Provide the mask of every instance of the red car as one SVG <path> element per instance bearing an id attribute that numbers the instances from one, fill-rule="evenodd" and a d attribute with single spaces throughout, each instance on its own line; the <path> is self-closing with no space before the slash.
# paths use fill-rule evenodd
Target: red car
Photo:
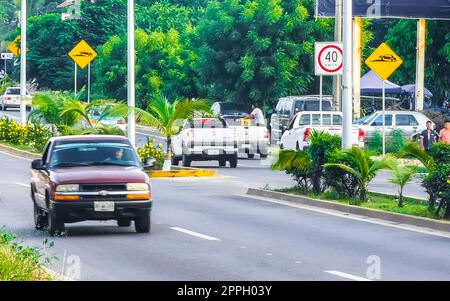
<path id="1" fill-rule="evenodd" d="M 127 138 L 119 136 L 93 136 L 73 136 L 52 138 L 45 147 L 42 159 L 34 160 L 31 167 L 31 196 L 34 206 L 35 229 L 41 230 L 47 227 L 51 236 L 63 234 L 65 230 L 65 223 L 70 223 L 88 220 L 117 220 L 119 226 L 124 227 L 130 226 L 133 220 L 138 233 L 145 233 L 150 231 L 152 200 L 151 188 L 148 175 L 144 172 L 143 167 L 152 165 L 156 161 L 152 158 L 147 159 L 145 165 L 141 162 L 136 151 Z"/>

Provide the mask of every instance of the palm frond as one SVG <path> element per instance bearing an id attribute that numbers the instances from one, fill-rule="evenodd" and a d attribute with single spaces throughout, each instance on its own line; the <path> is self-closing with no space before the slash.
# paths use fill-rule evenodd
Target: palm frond
<path id="1" fill-rule="evenodd" d="M 311 159 L 308 153 L 304 151 L 286 150 L 282 150 L 279 154 L 277 161 L 272 165 L 272 169 L 277 170 L 285 170 L 296 169 L 305 172 L 309 170 L 311 163 Z"/>
<path id="2" fill-rule="evenodd" d="M 399 154 L 398 156 L 399 158 L 403 158 L 408 156 L 412 156 L 418 160 L 424 165 L 427 170 L 431 171 L 435 169 L 436 168 L 436 164 L 434 160 L 427 152 L 423 150 L 417 145 L 413 143 L 408 143 Z"/>

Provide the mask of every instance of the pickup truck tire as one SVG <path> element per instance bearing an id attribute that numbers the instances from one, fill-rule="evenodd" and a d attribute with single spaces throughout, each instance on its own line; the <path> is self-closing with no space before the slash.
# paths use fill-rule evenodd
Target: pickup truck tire
<path id="1" fill-rule="evenodd" d="M 252 159 L 256 156 L 253 154 L 248 154 L 248 158 L 251 159 Z"/>
<path id="2" fill-rule="evenodd" d="M 231 168 L 235 168 L 237 167 L 237 163 L 238 159 L 237 161 L 237 156 L 233 158 L 232 158 L 228 161 L 230 162 L 230 166 Z"/>
<path id="3" fill-rule="evenodd" d="M 142 216 L 136 219 L 135 222 L 135 228 L 137 233 L 149 233 L 151 229 L 151 218 L 149 213 L 148 215 Z"/>
<path id="4" fill-rule="evenodd" d="M 226 160 L 219 160 L 219 166 L 221 167 L 225 167 L 226 165 Z"/>
<path id="5" fill-rule="evenodd" d="M 65 227 L 64 222 L 59 219 L 52 210 L 49 210 L 48 215 L 47 213 L 48 221 L 48 232 L 52 237 L 57 236 L 63 235 L 65 231 Z"/>
<path id="6" fill-rule="evenodd" d="M 191 161 L 188 155 L 184 154 L 182 156 L 182 162 L 184 167 L 190 167 L 191 165 Z"/>
<path id="7" fill-rule="evenodd" d="M 2 111 L 6 111 L 6 106 L 5 105 L 1 105 L 1 109 Z"/>
<path id="8" fill-rule="evenodd" d="M 175 156 L 173 156 L 172 159 L 172 165 L 174 166 L 178 166 L 180 161 L 180 158 L 179 158 Z"/>
<path id="9" fill-rule="evenodd" d="M 43 210 L 39 208 L 35 202 L 33 202 L 34 206 L 34 218 L 35 226 L 36 230 L 42 230 L 47 226 L 48 222 L 48 218 L 46 214 Z"/>
<path id="10" fill-rule="evenodd" d="M 266 154 L 262 154 L 261 152 L 260 157 L 261 158 L 267 158 L 268 156 L 267 152 Z"/>
<path id="11" fill-rule="evenodd" d="M 131 226 L 131 220 L 118 220 L 117 223 L 119 227 L 127 227 Z"/>

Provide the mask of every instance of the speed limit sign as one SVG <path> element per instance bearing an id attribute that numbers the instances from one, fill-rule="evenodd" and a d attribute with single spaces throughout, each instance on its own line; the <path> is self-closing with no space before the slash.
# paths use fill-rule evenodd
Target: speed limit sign
<path id="1" fill-rule="evenodd" d="M 319 42 L 315 44 L 315 75 L 321 76 L 322 75 L 342 75 L 343 71 L 343 48 L 342 43 L 325 43 Z"/>

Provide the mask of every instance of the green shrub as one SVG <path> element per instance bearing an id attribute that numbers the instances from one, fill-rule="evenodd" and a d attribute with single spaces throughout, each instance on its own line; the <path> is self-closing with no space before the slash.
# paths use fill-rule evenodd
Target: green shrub
<path id="1" fill-rule="evenodd" d="M 370 140 L 367 141 L 367 145 L 366 148 L 368 152 L 375 154 L 373 155 L 378 155 L 382 154 L 382 149 L 383 141 L 382 134 L 378 132 L 375 132 L 373 136 Z"/>
<path id="2" fill-rule="evenodd" d="M 404 147 L 406 143 L 406 140 L 403 131 L 398 129 L 394 129 L 387 138 L 386 141 L 386 152 L 389 153 L 399 153 Z"/>
<path id="3" fill-rule="evenodd" d="M 40 124 L 28 124 L 24 126 L 13 120 L 6 118 L 2 118 L 0 121 L 0 139 L 17 145 L 21 145 L 30 146 L 34 148 L 38 151 L 42 151 L 44 146 L 51 137 L 50 131 L 44 126 Z"/>
<path id="4" fill-rule="evenodd" d="M 324 177 L 326 185 L 332 188 L 336 193 L 340 195 L 344 195 L 349 198 L 356 198 L 359 193 L 358 178 L 354 175 L 336 167 L 327 167 L 324 173 Z M 336 151 L 329 156 L 327 163 L 336 164 L 344 164 L 353 168 L 357 168 L 352 160 L 351 160 L 344 154 L 340 151 Z"/>
<path id="5" fill-rule="evenodd" d="M 450 163 L 450 144 L 440 143 L 438 143 L 433 145 L 432 146 L 429 152 L 429 155 L 432 156 L 437 165 Z"/>
<path id="6" fill-rule="evenodd" d="M 139 155 L 142 162 L 143 161 L 150 157 L 152 157 L 156 159 L 156 163 L 154 167 L 154 169 L 162 169 L 166 155 L 166 153 L 163 149 L 163 148 L 162 144 L 155 145 L 156 140 L 154 139 L 150 139 L 152 140 L 148 140 L 147 144 L 142 147 L 137 149 Z"/>

